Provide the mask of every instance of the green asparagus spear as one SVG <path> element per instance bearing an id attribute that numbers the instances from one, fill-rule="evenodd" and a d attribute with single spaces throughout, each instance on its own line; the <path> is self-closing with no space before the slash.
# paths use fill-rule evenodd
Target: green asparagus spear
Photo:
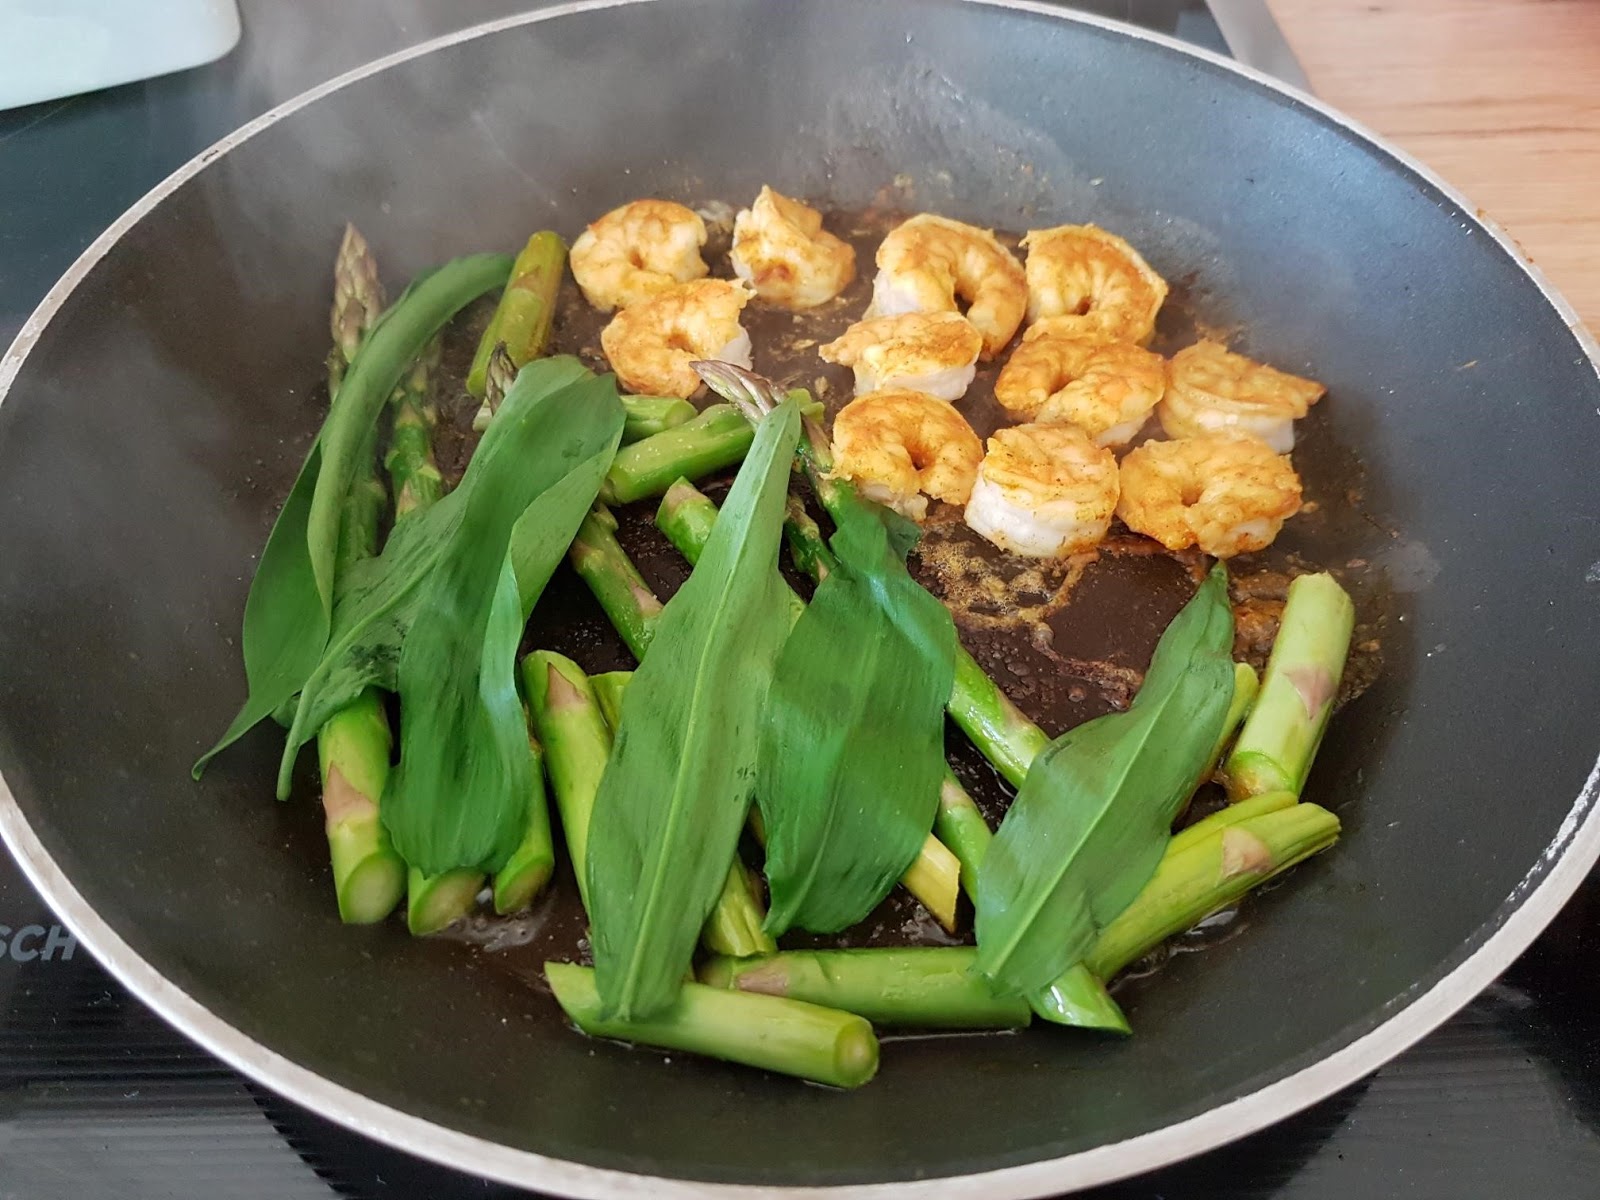
<path id="1" fill-rule="evenodd" d="M 369 689 L 327 721 L 318 734 L 318 755 L 330 859 L 341 920 L 355 925 L 381 921 L 396 906 L 404 880 L 404 864 L 391 846 L 377 809 L 389 771 L 391 735 L 378 693 Z M 335 395 L 365 333 L 384 306 L 371 249 L 354 226 L 347 226 L 335 264 L 335 287 L 330 323 L 334 346 L 329 358 L 329 394 Z M 369 437 L 364 459 L 345 501 L 338 547 L 337 571 L 375 553 L 379 518 L 386 496 L 375 474 L 375 446 Z"/>
<path id="2" fill-rule="evenodd" d="M 1171 936 L 1190 928 L 1208 915 L 1231 904 L 1255 886 L 1334 844 L 1340 829 L 1338 817 L 1314 804 L 1299 803 L 1218 828 L 1164 857 L 1154 876 L 1129 907 L 1103 929 L 1084 963 L 1096 975 L 1106 980 Z"/>
<path id="3" fill-rule="evenodd" d="M 750 424 L 727 404 L 714 404 L 704 409 L 696 418 L 629 445 L 618 452 L 600 497 L 608 503 L 623 504 L 660 495 L 680 476 L 696 480 L 742 461 L 754 435 Z M 802 403 L 802 414 L 812 417 L 820 415 L 822 408 L 807 396 Z"/>
<path id="4" fill-rule="evenodd" d="M 1229 748 L 1230 743 L 1251 711 L 1260 687 L 1259 677 L 1254 668 L 1247 663 L 1235 663 L 1234 690 L 1222 731 L 1200 783 L 1210 780 Z"/>
<path id="5" fill-rule="evenodd" d="M 622 448 L 615 458 L 602 491 L 602 499 L 609 503 L 624 504 L 661 494 L 672 481 L 682 475 L 697 479 L 741 462 L 753 439 L 753 427 L 729 405 L 712 405 L 691 420 Z"/>
<path id="6" fill-rule="evenodd" d="M 934 830 L 939 840 L 951 850 L 960 863 L 961 886 L 970 899 L 975 897 L 978 867 L 993 835 L 976 803 L 948 769 L 941 789 Z"/>
<path id="7" fill-rule="evenodd" d="M 524 658 L 521 665 L 525 693 L 536 737 L 544 749 L 544 760 L 561 818 L 569 859 L 573 863 L 581 898 L 588 907 L 588 883 L 585 870 L 589 826 L 596 792 L 610 752 L 610 734 L 587 676 L 570 659 L 549 651 L 535 651 Z"/>
<path id="8" fill-rule="evenodd" d="M 1298 801 L 1292 792 L 1269 792 L 1246 798 L 1223 808 L 1173 834 L 1164 852 L 1164 858 L 1178 853 L 1232 825 L 1292 806 Z"/>
<path id="9" fill-rule="evenodd" d="M 616 520 L 604 505 L 598 505 L 582 524 L 569 552 L 569 562 L 591 590 L 631 653 L 641 660 L 663 606 L 615 538 Z"/>
<path id="10" fill-rule="evenodd" d="M 432 375 L 440 360 L 440 344 L 436 338 L 409 368 L 389 399 L 394 418 L 390 447 L 384 459 L 395 501 L 396 522 L 402 521 L 437 501 L 443 495 L 443 480 L 434 456 L 432 434 L 438 419 L 431 397 Z M 482 872 L 464 867 L 430 876 L 413 867 L 407 869 L 407 925 L 413 936 L 424 936 L 440 931 L 471 911 L 486 879 Z M 548 820 L 539 795 L 529 805 L 528 841 L 519 848 L 519 855 L 526 851 L 525 863 L 536 857 L 539 826 L 544 825 L 544 842 L 549 845 Z M 508 896 L 513 896 L 533 878 L 526 874 L 508 885 Z"/>
<path id="11" fill-rule="evenodd" d="M 624 444 L 629 444 L 683 425 L 695 417 L 698 412 L 690 402 L 677 397 L 626 395 L 621 397 L 626 415 L 623 437 Z"/>
<path id="12" fill-rule="evenodd" d="M 514 262 L 510 278 L 478 346 L 467 379 L 467 389 L 472 396 L 484 398 L 489 358 L 497 344 L 505 342 L 513 365 L 518 368 L 543 354 L 552 328 L 556 299 L 566 262 L 566 245 L 555 232 L 543 231 L 532 235 Z M 474 429 L 485 429 L 493 411 L 485 404 L 474 418 Z"/>
<path id="13" fill-rule="evenodd" d="M 632 671 L 614 671 L 590 676 L 590 682 L 608 727 L 614 731 L 618 726 L 620 718 L 623 692 L 632 676 Z"/>
<path id="14" fill-rule="evenodd" d="M 755 954 L 770 953 L 776 949 L 775 943 L 764 927 L 765 911 L 752 873 L 736 858 L 731 867 L 722 891 L 702 930 L 701 943 L 712 953 L 740 958 Z"/>
<path id="15" fill-rule="evenodd" d="M 658 1016 L 641 1022 L 604 1021 L 591 969 L 552 961 L 545 966 L 546 975 L 558 1002 L 578 1027 L 590 1036 L 615 1038 L 714 1057 L 843 1088 L 859 1087 L 874 1076 L 878 1059 L 878 1043 L 869 1023 L 859 1016 L 800 1001 L 685 983 L 670 1008 Z"/>
<path id="16" fill-rule="evenodd" d="M 388 776 L 391 739 L 388 722 L 377 694 L 368 690 L 326 722 L 318 736 L 318 754 L 323 790 L 326 833 L 340 919 L 351 924 L 368 924 L 383 920 L 395 908 L 405 883 L 405 865 L 391 845 L 379 818 L 377 802 Z"/>
<path id="17" fill-rule="evenodd" d="M 536 794 L 531 798 L 528 817 L 522 841 L 504 865 L 493 877 L 493 901 L 496 912 L 503 915 L 527 908 L 549 880 L 554 869 L 554 850 L 544 786 L 542 746 L 531 735 L 529 740 L 534 762 L 533 779 Z"/>
<path id="18" fill-rule="evenodd" d="M 442 477 L 434 457 L 431 434 L 437 422 L 437 411 L 430 397 L 431 376 L 440 360 L 440 345 L 436 338 L 409 369 L 391 398 L 393 417 L 390 445 L 384 459 L 393 491 L 397 521 L 437 501 L 443 493 Z"/>
<path id="19" fill-rule="evenodd" d="M 976 952 L 971 947 L 917 947 L 913 948 L 791 951 L 746 960 L 712 959 L 701 968 L 700 979 L 705 985 L 799 1000 L 855 1013 L 879 1025 L 940 1028 L 997 1029 L 1027 1026 L 1032 1015 L 1026 1002 L 1016 997 L 998 998 L 972 969 Z"/>
<path id="20" fill-rule="evenodd" d="M 1228 793 L 1234 799 L 1267 791 L 1301 792 L 1330 717 L 1347 656 L 1354 623 L 1354 607 L 1347 593 L 1329 573 L 1302 575 L 1291 583 L 1278 632 L 1256 702 L 1225 764 Z"/>

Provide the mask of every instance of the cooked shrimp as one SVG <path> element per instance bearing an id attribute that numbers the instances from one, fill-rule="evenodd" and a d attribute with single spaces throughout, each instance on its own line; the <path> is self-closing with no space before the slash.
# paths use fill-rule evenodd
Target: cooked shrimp
<path id="1" fill-rule="evenodd" d="M 1109 341 L 1145 343 L 1153 332 L 1156 315 L 1169 291 L 1166 283 L 1126 240 L 1092 225 L 1068 225 L 1030 232 L 1021 242 L 1028 250 L 1026 271 L 1029 321 L 1053 320 L 1054 331 Z"/>
<path id="2" fill-rule="evenodd" d="M 833 298 L 851 282 L 855 275 L 855 252 L 852 246 L 822 228 L 822 216 L 817 210 L 764 186 L 750 209 L 741 210 L 734 221 L 731 260 L 736 275 L 752 284 L 758 297 L 792 309 L 813 308 Z"/>
<path id="3" fill-rule="evenodd" d="M 1105 537 L 1119 497 L 1118 464 L 1110 451 L 1096 445 L 1083 430 L 1067 424 L 1027 424 L 999 430 L 990 440 L 964 513 L 967 525 L 1004 551 L 1038 557 L 1064 557 L 1093 548 Z"/>
<path id="4" fill-rule="evenodd" d="M 1137 434 L 1161 398 L 1166 381 L 1165 364 L 1160 356 L 1128 343 L 1100 343 L 1094 340 L 1053 334 L 1029 338 L 1013 352 L 995 383 L 995 400 L 1022 419 L 1045 423 L 1066 422 L 1081 428 L 1100 446 L 1123 446 Z"/>
<path id="5" fill-rule="evenodd" d="M 575 278 L 589 303 L 603 312 L 632 305 L 675 286 L 707 276 L 709 269 L 699 253 L 708 236 L 701 217 L 681 204 L 646 198 L 616 208 L 588 226 L 571 247 L 570 264 Z"/>
<path id="6" fill-rule="evenodd" d="M 923 214 L 911 218 L 884 237 L 876 256 L 877 272 L 868 317 L 914 312 L 958 312 L 958 297 L 969 304 L 965 315 L 983 336 L 983 359 L 991 359 L 1012 339 L 1026 310 L 1027 292 L 1023 269 L 1012 254 L 989 231 L 935 215 Z"/>
<path id="7" fill-rule="evenodd" d="M 1264 548 L 1275 539 L 1284 521 L 1301 508 L 1301 482 L 1286 457 L 1278 456 L 1266 442 L 1251 434 L 1225 432 L 1178 440 L 1148 442 L 1128 453 L 1121 463 L 1121 498 L 1116 512 L 1130 529 L 1154 538 L 1169 549 L 1180 550 L 1196 544 L 1206 553 L 1223 558 Z"/>
<path id="8" fill-rule="evenodd" d="M 1293 423 L 1324 395 L 1325 387 L 1314 381 L 1288 374 L 1230 351 L 1217 342 L 1203 341 L 1178 352 L 1170 362 L 1167 392 L 1159 413 L 1163 427 L 1172 437 L 1188 437 L 1211 431 L 1233 430 L 1257 435 L 1282 454 L 1294 447 Z"/>
<path id="9" fill-rule="evenodd" d="M 878 391 L 855 399 L 838 413 L 833 426 L 834 475 L 854 480 L 863 494 L 919 522 L 926 516 L 927 496 L 957 504 L 967 503 L 984 449 L 976 434 L 952 405 L 920 392 L 904 389 Z"/>
<path id="10" fill-rule="evenodd" d="M 972 382 L 983 343 L 982 336 L 968 320 L 955 312 L 909 313 L 865 319 L 851 326 L 840 338 L 818 349 L 824 361 L 854 367 L 856 395 L 892 388 L 920 391 L 951 403 L 961 397 Z"/>
<path id="11" fill-rule="evenodd" d="M 699 390 L 702 381 L 689 364 L 698 359 L 719 359 L 747 368 L 751 366 L 751 340 L 740 323 L 740 313 L 752 296 L 744 283 L 718 279 L 707 279 L 683 284 L 619 311 L 601 333 L 602 350 L 624 386 L 633 392 L 689 398 Z"/>

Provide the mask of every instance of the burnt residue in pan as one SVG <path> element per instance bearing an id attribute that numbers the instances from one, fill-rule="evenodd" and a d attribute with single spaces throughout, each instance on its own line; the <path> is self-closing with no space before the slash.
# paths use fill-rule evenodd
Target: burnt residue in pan
<path id="1" fill-rule="evenodd" d="M 1197 587 L 1208 563 L 1196 552 L 1171 553 L 1119 526 L 1098 550 L 1060 563 L 1003 554 L 966 527 L 958 509 L 936 503 L 911 563 L 915 576 L 951 608 L 965 646 L 1029 716 L 1053 736 L 1100 715 L 1128 707 L 1160 634 Z M 1237 628 L 1235 656 L 1262 669 L 1294 574 L 1332 568 L 1357 598 L 1360 623 L 1340 702 L 1348 702 L 1372 681 L 1380 667 L 1381 634 L 1387 619 L 1383 598 L 1361 559 L 1320 564 L 1311 553 L 1319 546 L 1359 545 L 1370 532 L 1356 495 L 1320 496 L 1317 487 L 1336 477 L 1342 487 L 1360 489 L 1358 465 L 1341 458 L 1319 426 L 1335 395 L 1303 425 L 1296 463 L 1306 477 L 1310 506 L 1273 548 L 1230 563 Z M 857 247 L 858 277 L 837 300 L 799 314 L 753 302 L 744 312 L 757 370 L 786 386 L 808 387 L 832 415 L 852 398 L 852 372 L 822 362 L 816 348 L 840 335 L 868 306 L 877 242 L 904 214 L 885 208 L 829 216 L 827 224 Z M 589 948 L 569 864 L 563 863 L 552 886 L 531 913 L 509 918 L 477 917 L 436 938 L 543 988 L 540 966 L 549 957 L 589 962 Z M 636 665 L 580 580 L 563 565 L 540 601 L 522 647 L 561 650 L 592 674 Z M 477 406 L 461 382 L 494 304 L 487 299 L 474 304 L 444 335 L 436 451 L 448 482 L 459 480 L 476 440 L 470 425 Z M 963 913 L 962 934 L 952 939 L 898 887 L 867 920 L 838 937 L 785 936 L 785 946 L 945 944 L 970 940 L 970 910 Z M 657 595 L 668 599 L 687 577 L 688 567 L 653 525 L 653 501 L 618 510 L 619 538 Z M 561 289 L 552 346 L 604 372 L 599 335 L 609 317 L 589 307 L 570 278 Z M 1002 816 L 1013 792 L 953 724 L 946 736 L 952 767 L 994 826 Z M 1174 280 L 1152 348 L 1167 355 L 1205 334 L 1188 283 Z M 1001 361 L 980 365 L 974 384 L 958 406 L 981 437 L 1012 421 L 992 397 Z M 1217 915 L 1128 973 L 1135 978 L 1172 954 L 1230 936 L 1243 924 L 1236 908 Z M 712 235 L 705 254 L 714 275 L 731 277 L 727 254 L 732 213 L 723 205 L 703 208 Z M 1208 789 L 1191 807 L 1188 821 L 1221 804 L 1220 790 Z M 719 500 L 728 477 L 701 484 Z M 786 567 L 791 582 L 804 593 L 810 585 Z M 1014 248 L 1019 236 L 1000 233 L 1001 240 Z"/>

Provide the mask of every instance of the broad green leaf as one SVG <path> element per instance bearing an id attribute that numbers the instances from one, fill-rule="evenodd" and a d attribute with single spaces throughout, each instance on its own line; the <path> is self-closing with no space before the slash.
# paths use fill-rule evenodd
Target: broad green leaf
<path id="1" fill-rule="evenodd" d="M 1233 691 L 1232 622 L 1225 569 L 1219 564 L 1161 637 L 1142 686 L 1129 709 L 1088 722 L 1057 738 L 1037 757 L 981 864 L 976 904 L 977 968 L 1003 993 L 1017 993 L 1043 987 L 1086 954 L 1097 933 L 1132 901 L 1154 872 L 1170 837 L 1170 827 L 1219 737 Z"/>
<path id="2" fill-rule="evenodd" d="M 455 541 L 471 494 L 480 486 L 501 487 L 489 476 L 498 471 L 522 475 L 547 446 L 557 446 L 568 435 L 603 459 L 606 452 L 611 406 L 618 402 L 612 377 L 596 378 L 573 357 L 538 360 L 517 377 L 516 406 L 546 405 L 538 422 L 494 424 L 483 439 L 459 488 L 396 525 L 381 556 L 352 565 L 340 586 L 332 639 L 301 690 L 280 764 L 277 795 L 288 796 L 296 754 L 328 718 L 370 686 L 397 692 L 401 643 L 416 618 L 422 585 Z M 528 474 L 527 482 L 549 481 L 551 472 L 564 472 L 517 521 L 512 534 L 510 560 L 517 574 L 523 612 L 530 610 L 576 530 L 565 515 L 593 501 L 587 462 L 567 471 L 558 455 L 547 462 L 546 475 Z M 498 449 L 509 438 L 514 444 L 509 450 Z"/>
<path id="3" fill-rule="evenodd" d="M 414 281 L 369 332 L 334 397 L 320 437 L 322 461 L 305 530 L 325 631 L 331 621 L 341 506 L 359 466 L 360 455 L 367 433 L 410 364 L 453 315 L 479 295 L 506 282 L 513 262 L 509 255 L 480 254 L 456 259 Z"/>
<path id="4" fill-rule="evenodd" d="M 790 466 L 799 433 L 799 408 L 788 402 L 764 418 L 703 554 L 688 580 L 661 612 L 649 651 L 634 675 L 591 821 L 587 865 L 597 981 L 607 1016 L 644 1019 L 671 1004 L 690 961 L 697 936 L 726 879 L 752 795 L 762 700 L 791 620 L 777 563 Z"/>
<path id="5" fill-rule="evenodd" d="M 269 536 L 247 598 L 242 639 L 248 689 L 247 700 L 222 738 L 195 763 L 194 774 L 197 779 L 210 759 L 291 699 L 322 660 L 333 630 L 335 569 L 343 507 L 379 412 L 413 359 L 456 312 L 482 293 L 506 281 L 512 260 L 504 255 L 474 255 L 452 261 L 416 280 L 370 329 L 330 405 L 329 413 Z"/>
<path id="6" fill-rule="evenodd" d="M 247 700 L 223 735 L 193 766 L 193 778 L 199 779 L 209 761 L 250 729 L 290 701 L 315 668 L 324 644 L 316 638 L 316 615 L 303 601 L 315 595 L 315 581 L 304 533 L 321 458 L 319 445 L 314 444 L 275 522 L 245 603 L 242 644 L 248 688 Z"/>
<path id="7" fill-rule="evenodd" d="M 527 613 L 593 502 L 621 435 L 624 413 L 611 379 L 559 383 L 572 377 L 571 360 L 539 360 L 520 372 L 453 498 L 461 507 L 460 525 L 418 589 L 411 623 L 400 644 L 397 675 L 401 707 L 398 763 L 380 807 L 396 849 L 410 865 L 430 875 L 461 866 L 496 871 L 516 847 L 532 777 L 524 717 L 515 686 L 515 654 Z M 519 589 L 518 571 L 528 573 L 528 586 Z"/>
<path id="8" fill-rule="evenodd" d="M 944 709 L 953 679 L 956 633 L 948 609 L 911 578 L 903 560 L 916 538 L 916 526 L 850 492 L 835 507 L 834 562 L 785 643 L 769 693 L 760 746 L 756 794 L 764 820 L 771 906 L 765 927 L 775 935 L 795 925 L 819 933 L 837 932 L 859 921 L 885 896 L 918 852 L 933 822 L 944 772 Z"/>

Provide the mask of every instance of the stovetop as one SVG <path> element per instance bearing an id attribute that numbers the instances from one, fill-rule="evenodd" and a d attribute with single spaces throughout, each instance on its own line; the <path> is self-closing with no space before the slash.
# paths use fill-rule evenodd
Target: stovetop
<path id="1" fill-rule="evenodd" d="M 123 991 L 66 932 L 0 852 L 0 1200 L 206 1198 L 226 1200 L 511 1198 L 529 1194 L 438 1168 L 343 1130 L 251 1083 L 200 1050 Z M 1591 999 L 1600 970 L 1600 881 L 1592 878 L 1539 942 L 1498 982 L 1428 1039 L 1363 1082 L 1263 1133 L 1179 1166 L 1089 1194 L 1102 1200 L 1206 1200 L 1213 1197 L 1343 1200 L 1351 1196 L 1568 1198 L 1600 1196 L 1600 1010 Z M 245 37 L 233 55 L 211 67 L 0 115 L 0 346 L 8 344 L 27 314 L 86 244 L 153 184 L 203 147 L 275 104 L 354 65 L 439 34 L 528 7 L 527 0 L 349 0 L 314 6 L 243 0 Z M 1235 51 L 1284 72 L 1283 47 L 1258 0 L 1214 0 L 1216 19 L 1201 0 L 1102 0 L 1078 6 L 1171 33 L 1219 51 Z"/>

